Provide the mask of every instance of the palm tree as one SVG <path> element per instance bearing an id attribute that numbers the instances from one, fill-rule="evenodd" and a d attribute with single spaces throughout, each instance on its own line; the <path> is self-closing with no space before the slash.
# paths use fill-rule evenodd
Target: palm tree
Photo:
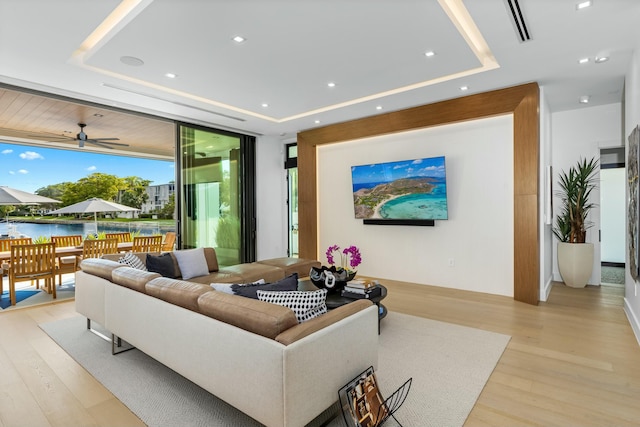
<path id="1" fill-rule="evenodd" d="M 567 174 L 564 170 L 559 177 L 559 189 L 557 193 L 562 203 L 562 209 L 556 220 L 556 225 L 553 229 L 553 233 L 562 242 L 575 243 L 585 243 L 587 229 L 594 224 L 587 222 L 587 217 L 591 209 L 597 206 L 589 201 L 592 192 L 597 186 L 596 175 L 598 171 L 598 161 L 594 157 L 590 160 L 580 159 L 576 166 L 570 168 Z"/>

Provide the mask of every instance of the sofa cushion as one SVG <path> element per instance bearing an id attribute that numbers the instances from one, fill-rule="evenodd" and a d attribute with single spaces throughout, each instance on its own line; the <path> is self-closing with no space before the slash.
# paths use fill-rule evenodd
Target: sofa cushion
<path id="1" fill-rule="evenodd" d="M 238 284 L 231 285 L 231 290 L 233 294 L 251 298 L 258 299 L 257 292 L 258 290 L 269 291 L 292 291 L 297 290 L 298 284 L 298 274 L 296 273 L 273 283 L 260 283 Z"/>
<path id="2" fill-rule="evenodd" d="M 146 283 L 156 278 L 161 277 L 159 273 L 151 272 L 130 267 L 124 267 L 113 271 L 112 275 L 112 279 L 114 283 L 118 284 L 143 293 L 146 293 L 145 287 Z"/>
<path id="3" fill-rule="evenodd" d="M 130 252 L 128 252 L 123 256 L 118 259 L 118 262 L 126 265 L 133 268 L 145 271 L 147 271 L 147 268 L 144 262 L 137 256 Z M 146 261 L 146 255 L 145 258 Z"/>
<path id="4" fill-rule="evenodd" d="M 190 282 L 206 284 L 208 285 L 212 283 L 227 283 L 231 284 L 243 282 L 243 278 L 236 274 L 227 273 L 219 271 L 217 272 L 212 272 L 205 276 L 196 277 L 189 279 Z"/>
<path id="5" fill-rule="evenodd" d="M 302 323 L 319 316 L 327 312 L 326 299 L 327 289 L 320 289 L 316 291 L 257 291 L 258 299 L 262 301 L 269 302 L 273 304 L 281 305 L 292 309 L 296 315 L 298 322 Z"/>
<path id="6" fill-rule="evenodd" d="M 204 248 L 191 249 L 174 251 L 173 254 L 177 261 L 181 274 L 182 280 L 187 280 L 194 277 L 209 275 L 209 269 L 204 252 Z"/>
<path id="7" fill-rule="evenodd" d="M 360 299 L 329 311 L 325 314 L 290 328 L 277 336 L 275 340 L 285 345 L 288 345 L 324 328 L 364 309 L 372 305 L 371 301 L 367 299 Z"/>
<path id="8" fill-rule="evenodd" d="M 206 285 L 162 277 L 159 277 L 146 283 L 145 288 L 147 294 L 171 303 L 193 311 L 198 311 L 198 305 L 197 301 L 200 296 L 207 292 L 213 292 L 210 287 Z"/>
<path id="9" fill-rule="evenodd" d="M 112 280 L 112 272 L 116 269 L 125 267 L 124 265 L 114 261 L 104 259 L 96 258 L 87 258 L 82 261 L 80 265 L 81 269 L 87 273 L 109 280 Z"/>
<path id="10" fill-rule="evenodd" d="M 214 291 L 201 295 L 198 300 L 199 309 L 202 314 L 245 330 L 271 339 L 298 323 L 293 311 L 285 307 L 256 300 Z"/>
<path id="11" fill-rule="evenodd" d="M 152 272 L 156 272 L 164 277 L 173 278 L 179 277 L 179 273 L 175 270 L 174 259 L 169 252 L 158 256 L 147 254 L 146 265 L 148 271 Z"/>
<path id="12" fill-rule="evenodd" d="M 299 258 L 289 257 L 282 257 L 280 258 L 276 258 L 257 261 L 257 263 L 278 267 L 284 271 L 285 277 L 296 272 L 301 277 L 308 277 L 312 267 L 321 267 L 321 263 L 316 260 Z"/>
<path id="13" fill-rule="evenodd" d="M 218 271 L 221 272 L 238 275 L 242 277 L 242 280 L 236 283 L 249 283 L 259 279 L 263 279 L 269 283 L 277 281 L 285 277 L 284 270 L 277 267 L 257 263 L 244 263 L 230 266 L 226 266 Z"/>
<path id="14" fill-rule="evenodd" d="M 219 271 L 219 266 L 217 260 L 217 256 L 214 248 L 210 247 L 205 247 L 204 250 L 204 254 L 207 261 L 208 269 L 209 267 L 209 272 L 215 272 Z"/>

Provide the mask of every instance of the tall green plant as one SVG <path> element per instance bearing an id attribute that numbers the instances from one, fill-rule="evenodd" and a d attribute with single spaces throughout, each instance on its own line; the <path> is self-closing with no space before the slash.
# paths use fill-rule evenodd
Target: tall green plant
<path id="1" fill-rule="evenodd" d="M 562 242 L 577 243 L 584 243 L 586 238 L 586 230 L 594 224 L 587 222 L 587 217 L 591 209 L 597 205 L 590 202 L 591 193 L 597 186 L 598 161 L 593 157 L 592 160 L 580 159 L 575 166 L 571 167 L 568 172 L 561 172 L 558 183 L 559 187 L 557 194 L 562 204 L 561 213 L 556 218 L 556 224 L 553 230 L 554 235 Z"/>

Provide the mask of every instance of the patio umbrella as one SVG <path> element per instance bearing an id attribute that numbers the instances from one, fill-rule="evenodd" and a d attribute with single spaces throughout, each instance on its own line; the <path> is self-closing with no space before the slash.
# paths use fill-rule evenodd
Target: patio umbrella
<path id="1" fill-rule="evenodd" d="M 33 204 L 56 203 L 61 203 L 60 201 L 35 194 L 15 189 L 5 186 L 0 186 L 0 205 L 29 205 Z"/>
<path id="2" fill-rule="evenodd" d="M 97 212 L 126 212 L 139 211 L 139 209 L 108 201 L 98 198 L 90 198 L 90 199 L 80 202 L 49 212 L 48 214 L 58 214 L 81 213 L 93 213 L 95 222 L 95 230 L 98 231 L 97 220 Z"/>

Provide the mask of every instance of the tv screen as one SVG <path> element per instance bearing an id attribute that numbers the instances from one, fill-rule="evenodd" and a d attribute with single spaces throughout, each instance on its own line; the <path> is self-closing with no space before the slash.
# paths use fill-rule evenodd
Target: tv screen
<path id="1" fill-rule="evenodd" d="M 445 156 L 383 163 L 352 166 L 351 170 L 355 217 L 359 219 L 417 220 L 446 220 L 448 216 L 445 162 Z"/>

